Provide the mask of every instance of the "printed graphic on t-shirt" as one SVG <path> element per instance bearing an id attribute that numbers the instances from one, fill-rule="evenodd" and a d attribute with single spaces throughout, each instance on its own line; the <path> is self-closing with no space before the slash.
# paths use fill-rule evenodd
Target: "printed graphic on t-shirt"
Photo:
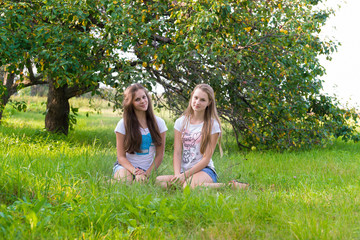
<path id="1" fill-rule="evenodd" d="M 188 131 L 184 131 L 182 134 L 183 142 L 183 161 L 184 163 L 188 163 L 192 161 L 197 158 L 196 153 L 196 146 L 199 145 L 200 145 L 201 137 L 201 132 L 193 133 L 189 133 Z"/>
<path id="2" fill-rule="evenodd" d="M 149 133 L 145 135 L 142 135 L 142 140 L 140 148 L 141 152 L 140 153 L 136 152 L 137 155 L 145 155 L 149 154 L 151 145 L 152 145 L 152 141 L 151 134 Z"/>

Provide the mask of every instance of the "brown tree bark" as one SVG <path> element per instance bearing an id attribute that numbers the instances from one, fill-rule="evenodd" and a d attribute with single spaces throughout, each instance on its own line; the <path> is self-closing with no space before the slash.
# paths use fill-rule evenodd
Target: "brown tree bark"
<path id="1" fill-rule="evenodd" d="M 2 95 L 1 98 L 1 105 L 5 107 L 8 102 L 10 98 L 16 91 L 16 86 L 15 88 L 13 84 L 14 82 L 15 74 L 11 74 L 5 71 L 3 77 L 3 84 L 7 90 L 7 92 Z M 3 114 L 3 112 L 4 108 L 0 108 L 0 124 Z"/>
<path id="2" fill-rule="evenodd" d="M 50 132 L 68 134 L 69 124 L 69 116 L 70 110 L 69 99 L 66 93 L 67 85 L 60 87 L 56 88 L 52 79 L 49 76 L 48 80 L 49 84 L 49 89 L 47 103 L 47 110 L 45 120 L 45 128 Z"/>

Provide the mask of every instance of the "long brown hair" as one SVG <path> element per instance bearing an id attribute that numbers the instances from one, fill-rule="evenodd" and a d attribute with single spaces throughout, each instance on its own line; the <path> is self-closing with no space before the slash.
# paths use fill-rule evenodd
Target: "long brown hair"
<path id="1" fill-rule="evenodd" d="M 184 112 L 185 120 L 183 126 L 183 130 L 188 125 L 190 121 L 190 117 L 194 114 L 194 112 L 191 106 L 193 95 L 196 90 L 199 89 L 206 93 L 207 93 L 210 102 L 205 110 L 203 128 L 202 126 L 201 137 L 200 150 L 201 154 L 205 153 L 206 149 L 211 143 L 211 132 L 215 119 L 219 124 L 221 130 L 221 122 L 217 112 L 215 97 L 214 91 L 210 85 L 206 84 L 198 84 L 191 93 L 191 97 L 187 108 Z M 223 152 L 222 150 L 221 143 L 222 134 L 221 133 L 218 139 L 218 143 L 221 156 Z"/>
<path id="2" fill-rule="evenodd" d="M 132 103 L 136 92 L 140 89 L 144 91 L 147 97 L 148 103 L 148 107 L 145 113 L 147 125 L 151 135 L 152 140 L 155 146 L 161 146 L 161 137 L 160 133 L 154 113 L 151 99 L 147 90 L 140 84 L 136 83 L 131 85 L 125 90 L 124 94 L 123 109 L 124 109 L 123 116 L 126 134 L 125 135 L 124 145 L 125 151 L 132 154 L 135 152 L 140 152 L 140 148 L 142 140 L 140 129 L 140 124 L 135 113 L 134 107 Z"/>

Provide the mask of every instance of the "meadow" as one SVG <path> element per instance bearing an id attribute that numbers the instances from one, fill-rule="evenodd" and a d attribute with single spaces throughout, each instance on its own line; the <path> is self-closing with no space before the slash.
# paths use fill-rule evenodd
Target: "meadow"
<path id="1" fill-rule="evenodd" d="M 226 187 L 219 189 L 162 189 L 154 184 L 154 175 L 147 184 L 111 184 L 112 166 L 116 159 L 114 128 L 121 117 L 106 104 L 97 99 L 92 102 L 101 113 L 88 108 L 88 99 L 77 98 L 71 101 L 72 106 L 80 108 L 76 126 L 67 136 L 48 134 L 44 129 L 45 98 L 22 98 L 28 106 L 27 112 L 18 112 L 8 104 L 0 131 L 0 239 L 327 239 L 360 239 L 360 143 L 336 141 L 325 148 L 315 148 L 304 151 L 239 151 L 230 129 L 225 129 L 223 139 L 224 157 L 216 151 L 213 160 L 222 183 L 234 179 L 251 183 L 248 190 L 236 190 Z M 163 110 L 156 113 L 165 119 L 168 127 L 165 158 L 156 174 L 172 174 L 173 125 L 175 117 Z"/>

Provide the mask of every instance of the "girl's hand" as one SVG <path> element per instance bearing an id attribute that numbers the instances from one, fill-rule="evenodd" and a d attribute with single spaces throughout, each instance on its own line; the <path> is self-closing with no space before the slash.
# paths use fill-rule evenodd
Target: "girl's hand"
<path id="1" fill-rule="evenodd" d="M 147 181 L 147 178 L 145 174 L 139 174 L 141 175 L 136 175 L 135 177 L 135 181 L 139 182 L 143 182 Z"/>
<path id="2" fill-rule="evenodd" d="M 133 172 L 133 175 L 136 175 L 134 176 L 139 175 L 144 175 L 145 173 L 145 171 L 139 168 L 135 168 Z"/>
<path id="3" fill-rule="evenodd" d="M 185 182 L 185 176 L 183 172 L 182 174 L 178 174 L 173 176 L 170 180 L 171 183 L 173 184 L 177 183 L 182 184 Z"/>

